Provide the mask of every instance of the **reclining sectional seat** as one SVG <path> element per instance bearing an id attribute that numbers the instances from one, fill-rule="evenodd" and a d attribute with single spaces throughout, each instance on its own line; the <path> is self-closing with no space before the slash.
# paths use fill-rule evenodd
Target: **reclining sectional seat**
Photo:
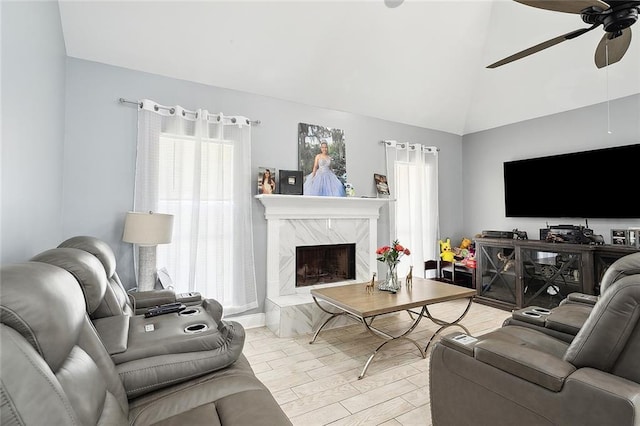
<path id="1" fill-rule="evenodd" d="M 430 360 L 430 394 L 433 425 L 463 425 L 467 424 L 490 425 L 640 425 L 640 317 L 640 275 L 636 274 L 619 279 L 607 289 L 595 304 L 587 320 L 571 343 L 557 339 L 541 331 L 525 327 L 507 325 L 474 339 L 459 333 L 450 334 L 434 345 Z"/>
<path id="2" fill-rule="evenodd" d="M 70 272 L 76 280 L 75 286 L 81 289 L 84 296 L 86 310 L 103 344 L 115 364 L 125 389 L 127 397 L 131 399 L 152 391 L 221 369 L 234 363 L 242 353 L 245 336 L 244 329 L 239 323 L 218 319 L 219 308 L 214 304 L 213 313 L 209 312 L 210 303 L 206 299 L 199 305 L 178 313 L 171 313 L 147 318 L 143 315 L 133 315 L 125 311 L 109 316 L 95 315 L 100 307 L 105 305 L 104 296 L 108 287 L 107 280 L 108 275 L 98 257 L 77 248 L 57 247 L 34 256 L 30 261 L 51 264 Z"/>
<path id="3" fill-rule="evenodd" d="M 255 376 L 244 356 L 230 367 L 175 385 L 169 386 L 129 401 L 115 366 L 97 334 L 87 314 L 81 288 L 69 271 L 40 261 L 1 266 L 2 296 L 0 300 L 0 393 L 2 397 L 2 426 L 23 425 L 158 425 L 162 426 L 207 425 L 239 425 L 274 426 L 291 424 L 269 391 Z"/>
<path id="4" fill-rule="evenodd" d="M 537 329 L 570 343 L 584 324 L 600 296 L 577 293 L 571 293 L 561 301 L 558 307 L 549 310 L 534 306 L 523 308 L 513 312 L 512 317 L 506 319 L 503 325 L 518 325 Z M 601 295 L 605 293 L 609 287 L 619 279 L 623 277 L 640 273 L 640 252 L 621 257 L 609 266 L 605 272 L 600 283 L 600 291 Z"/>
<path id="5" fill-rule="evenodd" d="M 89 236 L 76 236 L 63 241 L 58 247 L 81 249 L 90 253 L 97 257 L 103 265 L 107 275 L 109 286 L 101 303 L 94 313 L 94 317 L 104 317 L 125 314 L 144 314 L 149 308 L 159 305 L 176 302 L 180 302 L 188 306 L 201 305 L 203 300 L 199 293 L 185 293 L 177 294 L 172 290 L 157 290 L 128 292 L 124 287 L 116 271 L 116 257 L 110 246 L 105 242 L 97 238 Z M 221 319 L 223 311 L 222 306 L 216 300 L 210 299 L 207 302 L 209 311 L 217 322 Z"/>

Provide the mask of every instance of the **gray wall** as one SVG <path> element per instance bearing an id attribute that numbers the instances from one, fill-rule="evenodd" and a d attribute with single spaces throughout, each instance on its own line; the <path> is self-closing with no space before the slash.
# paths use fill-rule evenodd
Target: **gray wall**
<path id="1" fill-rule="evenodd" d="M 116 251 L 119 273 L 126 286 L 132 286 L 134 281 L 131 244 L 121 243 L 124 215 L 133 205 L 134 173 L 136 146 L 136 107 L 117 103 L 119 97 L 134 100 L 147 98 L 166 105 L 178 104 L 188 109 L 202 108 L 231 115 L 244 115 L 253 120 L 260 120 L 261 124 L 252 128 L 252 165 L 257 174 L 258 166 L 267 166 L 279 169 L 297 169 L 297 128 L 299 121 L 343 129 L 345 133 L 348 180 L 355 186 L 357 195 L 374 195 L 373 172 L 384 172 L 384 148 L 379 142 L 385 138 L 440 146 L 440 166 L 445 175 L 460 176 L 463 167 L 460 162 L 462 141 L 460 136 L 342 112 L 318 108 L 256 95 L 198 84 L 77 59 L 70 58 L 67 63 L 66 108 L 66 133 L 64 155 L 64 202 L 63 233 L 65 238 L 77 235 L 92 235 L 107 241 Z M 442 233 L 453 234 L 462 224 L 462 200 L 461 183 L 457 178 L 451 181 L 445 178 L 441 189 Z M 260 307 L 257 312 L 263 311 L 263 302 L 266 292 L 266 222 L 262 205 L 254 199 L 253 213 L 256 271 Z M 383 207 L 383 219 L 379 228 L 380 242 L 388 243 L 388 212 Z"/>
<path id="2" fill-rule="evenodd" d="M 551 218 L 547 219 L 505 218 L 504 208 L 503 162 L 534 157 L 640 143 L 640 94 L 610 101 L 611 134 L 607 134 L 607 104 L 603 103 L 559 114 L 543 117 L 464 136 L 462 162 L 464 166 L 463 178 L 464 233 L 471 236 L 484 230 L 511 230 L 515 228 L 527 231 L 529 238 L 539 238 L 539 229 L 546 227 L 547 220 L 550 225 L 565 224 L 585 225 L 580 220 Z M 595 233 L 603 235 L 606 243 L 610 243 L 610 229 L 615 228 L 640 227 L 640 219 L 619 220 L 590 219 L 588 223 Z M 556 188 L 540 188 L 539 192 L 531 195 L 531 203 L 553 202 L 554 197 L 571 197 L 571 185 L 580 185 L 580 176 L 576 176 L 575 181 L 560 183 Z M 619 201 L 638 203 L 637 182 L 617 182 L 615 176 L 602 176 L 602 188 L 594 188 L 593 202 L 615 202 L 606 198 L 606 185 L 629 185 L 629 199 Z M 598 173 L 598 170 L 585 170 L 585 173 Z"/>
<path id="3" fill-rule="evenodd" d="M 0 258 L 2 263 L 26 260 L 38 252 L 53 247 L 59 243 L 62 235 L 62 161 L 64 129 L 65 50 L 57 2 L 9 2 L 1 1 L 0 6 L 1 15 L 2 113 Z"/>

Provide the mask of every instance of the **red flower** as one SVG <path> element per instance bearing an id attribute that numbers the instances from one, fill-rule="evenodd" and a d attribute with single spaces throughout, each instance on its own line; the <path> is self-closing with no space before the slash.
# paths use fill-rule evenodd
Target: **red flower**
<path id="1" fill-rule="evenodd" d="M 402 245 L 398 244 L 397 243 L 394 247 L 395 250 L 399 252 L 403 252 L 404 251 L 404 247 Z"/>
<path id="2" fill-rule="evenodd" d="M 381 247 L 376 250 L 376 254 L 381 255 L 387 252 L 391 249 L 389 246 L 385 246 Z"/>
<path id="3" fill-rule="evenodd" d="M 404 249 L 404 254 L 406 255 L 410 255 L 411 253 L 409 249 L 407 248 Z"/>

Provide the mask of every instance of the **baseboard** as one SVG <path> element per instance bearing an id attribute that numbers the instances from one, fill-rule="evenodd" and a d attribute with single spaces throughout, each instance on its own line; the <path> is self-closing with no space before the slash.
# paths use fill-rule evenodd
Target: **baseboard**
<path id="1" fill-rule="evenodd" d="M 261 327 L 265 326 L 266 322 L 264 313 L 258 313 L 256 314 L 242 315 L 225 318 L 223 319 L 227 319 L 235 321 L 239 323 L 246 329 Z"/>

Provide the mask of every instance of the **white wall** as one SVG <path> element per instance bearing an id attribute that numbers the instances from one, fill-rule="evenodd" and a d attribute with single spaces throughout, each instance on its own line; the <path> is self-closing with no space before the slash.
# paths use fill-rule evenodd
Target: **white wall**
<path id="1" fill-rule="evenodd" d="M 545 228 L 548 221 L 549 225 L 566 224 L 585 225 L 580 220 L 551 218 L 546 219 L 506 218 L 504 209 L 503 162 L 528 158 L 640 143 L 640 94 L 610 101 L 611 134 L 607 134 L 607 103 L 599 104 L 559 114 L 543 117 L 468 135 L 463 136 L 464 212 L 464 234 L 472 236 L 484 230 L 511 230 L 515 228 L 526 231 L 530 239 L 539 239 L 539 228 Z M 558 183 L 555 188 L 540 188 L 538 192 L 531 195 L 531 203 L 552 203 L 555 197 L 571 197 L 571 186 L 580 184 L 580 176 L 576 176 L 575 181 Z M 588 223 L 595 233 L 603 235 L 606 243 L 610 243 L 610 229 L 615 228 L 640 227 L 640 219 L 622 220 L 589 219 Z M 630 198 L 622 202 L 638 202 L 637 182 L 618 182 L 615 176 L 602 175 L 602 188 L 594 188 L 593 203 L 614 202 L 606 198 L 606 185 L 628 185 Z M 599 170 L 585 170 L 584 173 L 599 173 Z"/>
<path id="2" fill-rule="evenodd" d="M 202 108 L 231 115 L 244 115 L 253 120 L 260 120 L 261 124 L 252 128 L 252 165 L 257 174 L 258 166 L 266 166 L 297 171 L 297 129 L 299 121 L 343 129 L 345 133 L 348 180 L 355 186 L 357 195 L 375 195 L 373 173 L 384 173 L 384 148 L 379 142 L 384 139 L 421 143 L 440 147 L 440 165 L 445 174 L 456 178 L 444 180 L 440 193 L 443 212 L 442 232 L 453 233 L 462 226 L 461 165 L 460 161 L 462 140 L 460 136 L 347 113 L 319 108 L 236 91 L 218 88 L 77 59 L 70 58 L 67 63 L 66 108 L 66 132 L 64 156 L 64 202 L 63 233 L 65 238 L 77 235 L 93 235 L 108 242 L 116 253 L 119 274 L 128 287 L 134 282 L 131 245 L 121 242 L 124 215 L 133 205 L 137 112 L 135 106 L 118 104 L 118 97 L 134 100 L 147 98 L 166 105 L 178 104 L 188 109 Z M 262 205 L 255 199 L 253 205 L 253 221 L 258 298 L 262 304 L 266 292 L 266 222 Z M 379 243 L 388 243 L 388 214 L 384 209 L 379 233 Z"/>
<path id="3" fill-rule="evenodd" d="M 2 125 L 0 259 L 2 263 L 24 261 L 39 252 L 59 244 L 62 233 L 62 161 L 64 130 L 65 62 L 65 50 L 57 2 L 11 2 L 1 1 L 0 5 L 1 15 L 1 55 Z"/>

